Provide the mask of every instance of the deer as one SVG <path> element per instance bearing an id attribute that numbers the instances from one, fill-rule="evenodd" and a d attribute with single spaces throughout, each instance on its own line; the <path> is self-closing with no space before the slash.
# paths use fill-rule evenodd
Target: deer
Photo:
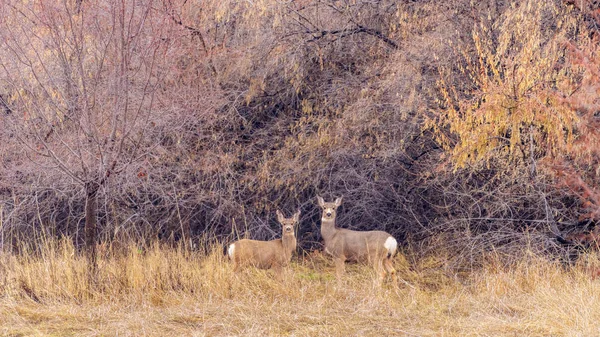
<path id="1" fill-rule="evenodd" d="M 391 275 L 393 282 L 396 283 L 397 279 L 395 270 L 392 263 L 392 259 L 396 253 L 397 249 L 397 242 L 395 238 L 387 232 L 378 230 L 372 231 L 357 231 L 336 227 L 336 211 L 342 202 L 342 197 L 336 198 L 334 202 L 325 202 L 322 197 L 317 196 L 319 206 L 322 208 L 321 229 L 321 235 L 324 241 L 325 247 L 325 252 L 333 257 L 336 269 L 336 276 L 339 283 L 342 275 L 345 273 L 345 261 L 351 261 L 371 263 L 379 277 L 379 285 L 384 280 L 387 273 Z"/>
<path id="2" fill-rule="evenodd" d="M 300 216 L 300 209 L 290 218 L 285 218 L 281 212 L 277 209 L 276 213 L 278 221 L 282 226 L 282 238 L 269 241 L 264 241 L 245 239 L 239 240 L 229 245 L 227 249 L 227 254 L 233 265 L 233 270 L 235 274 L 241 267 L 252 266 L 261 269 L 273 269 L 280 280 L 283 268 L 289 265 L 293 252 L 296 250 L 297 242 L 294 229 L 299 222 Z"/>

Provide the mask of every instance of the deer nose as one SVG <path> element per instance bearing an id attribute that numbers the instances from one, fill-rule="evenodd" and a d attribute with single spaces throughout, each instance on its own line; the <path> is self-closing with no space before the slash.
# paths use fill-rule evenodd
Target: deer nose
<path id="1" fill-rule="evenodd" d="M 331 216 L 332 213 L 331 212 L 327 212 L 326 214 L 328 217 Z"/>

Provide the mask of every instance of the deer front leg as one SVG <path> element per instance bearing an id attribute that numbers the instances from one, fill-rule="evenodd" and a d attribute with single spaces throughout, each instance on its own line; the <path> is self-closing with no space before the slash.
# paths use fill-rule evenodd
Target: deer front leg
<path id="1" fill-rule="evenodd" d="M 339 283 L 340 281 L 342 276 L 345 272 L 345 257 L 341 256 L 343 257 L 339 257 L 335 258 L 336 276 L 336 277 Z"/>
<path id="2" fill-rule="evenodd" d="M 272 266 L 272 270 L 274 271 L 276 278 L 279 282 L 283 281 L 283 269 L 282 265 L 278 264 L 276 264 Z"/>

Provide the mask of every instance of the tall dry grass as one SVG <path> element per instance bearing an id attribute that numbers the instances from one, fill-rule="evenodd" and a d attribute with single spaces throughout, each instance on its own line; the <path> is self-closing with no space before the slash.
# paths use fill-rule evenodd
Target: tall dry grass
<path id="1" fill-rule="evenodd" d="M 96 282 L 89 282 L 86 264 L 69 241 L 47 242 L 38 252 L 24 250 L 20 255 L 2 254 L 0 260 L 0 335 L 23 336 L 326 336 L 600 336 L 600 282 L 590 277 L 590 267 L 599 264 L 595 255 L 589 255 L 580 265 L 568 268 L 534 256 L 524 256 L 521 261 L 508 266 L 493 257 L 481 269 L 463 274 L 455 273 L 445 267 L 444 257 L 425 258 L 409 264 L 402 256 L 395 261 L 403 282 L 393 286 L 389 281 L 380 288 L 375 285 L 371 268 L 350 264 L 341 284 L 335 281 L 331 260 L 318 256 L 294 261 L 281 283 L 270 272 L 250 269 L 234 275 L 220 248 L 216 246 L 208 255 L 157 244 L 143 250 L 133 244 L 121 248 L 100 246 L 102 253 Z"/>

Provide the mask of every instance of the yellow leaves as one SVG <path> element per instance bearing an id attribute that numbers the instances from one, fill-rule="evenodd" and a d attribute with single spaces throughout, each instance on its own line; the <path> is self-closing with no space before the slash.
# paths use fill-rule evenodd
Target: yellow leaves
<path id="1" fill-rule="evenodd" d="M 265 86 L 266 85 L 263 79 L 259 79 L 253 78 L 255 79 L 251 79 L 249 87 L 244 97 L 245 101 L 247 105 L 258 95 L 263 92 L 264 92 Z"/>
<path id="2" fill-rule="evenodd" d="M 466 48 L 458 53 L 465 58 L 459 68 L 476 89 L 468 93 L 456 94 L 448 73 L 437 82 L 442 109 L 436 116 L 437 124 L 433 130 L 445 149 L 451 149 L 453 159 L 457 167 L 479 161 L 485 161 L 500 154 L 508 154 L 509 158 L 516 158 L 527 150 L 532 140 L 535 146 L 542 148 L 554 147 L 559 149 L 569 145 L 573 140 L 573 131 L 578 119 L 576 113 L 557 99 L 557 86 L 569 87 L 561 83 L 572 83 L 580 72 L 566 66 L 557 67 L 565 57 L 562 39 L 572 27 L 560 15 L 552 19 L 561 22 L 562 29 L 548 39 L 543 36 L 542 17 L 545 11 L 556 11 L 553 5 L 536 0 L 530 0 L 523 6 L 517 6 L 508 11 L 493 34 L 483 25 L 473 30 L 474 53 Z M 448 129 L 454 137 L 448 137 L 441 132 L 440 126 Z M 430 128 L 435 122 L 430 120 L 425 125 Z"/>
<path id="3" fill-rule="evenodd" d="M 214 17 L 216 22 L 221 22 L 228 21 L 228 8 L 224 5 L 221 6 L 215 9 L 214 13 Z"/>
<path id="4" fill-rule="evenodd" d="M 301 108 L 303 113 L 306 114 L 312 114 L 313 110 L 313 103 L 312 101 L 307 99 L 303 99 L 301 103 Z"/>

